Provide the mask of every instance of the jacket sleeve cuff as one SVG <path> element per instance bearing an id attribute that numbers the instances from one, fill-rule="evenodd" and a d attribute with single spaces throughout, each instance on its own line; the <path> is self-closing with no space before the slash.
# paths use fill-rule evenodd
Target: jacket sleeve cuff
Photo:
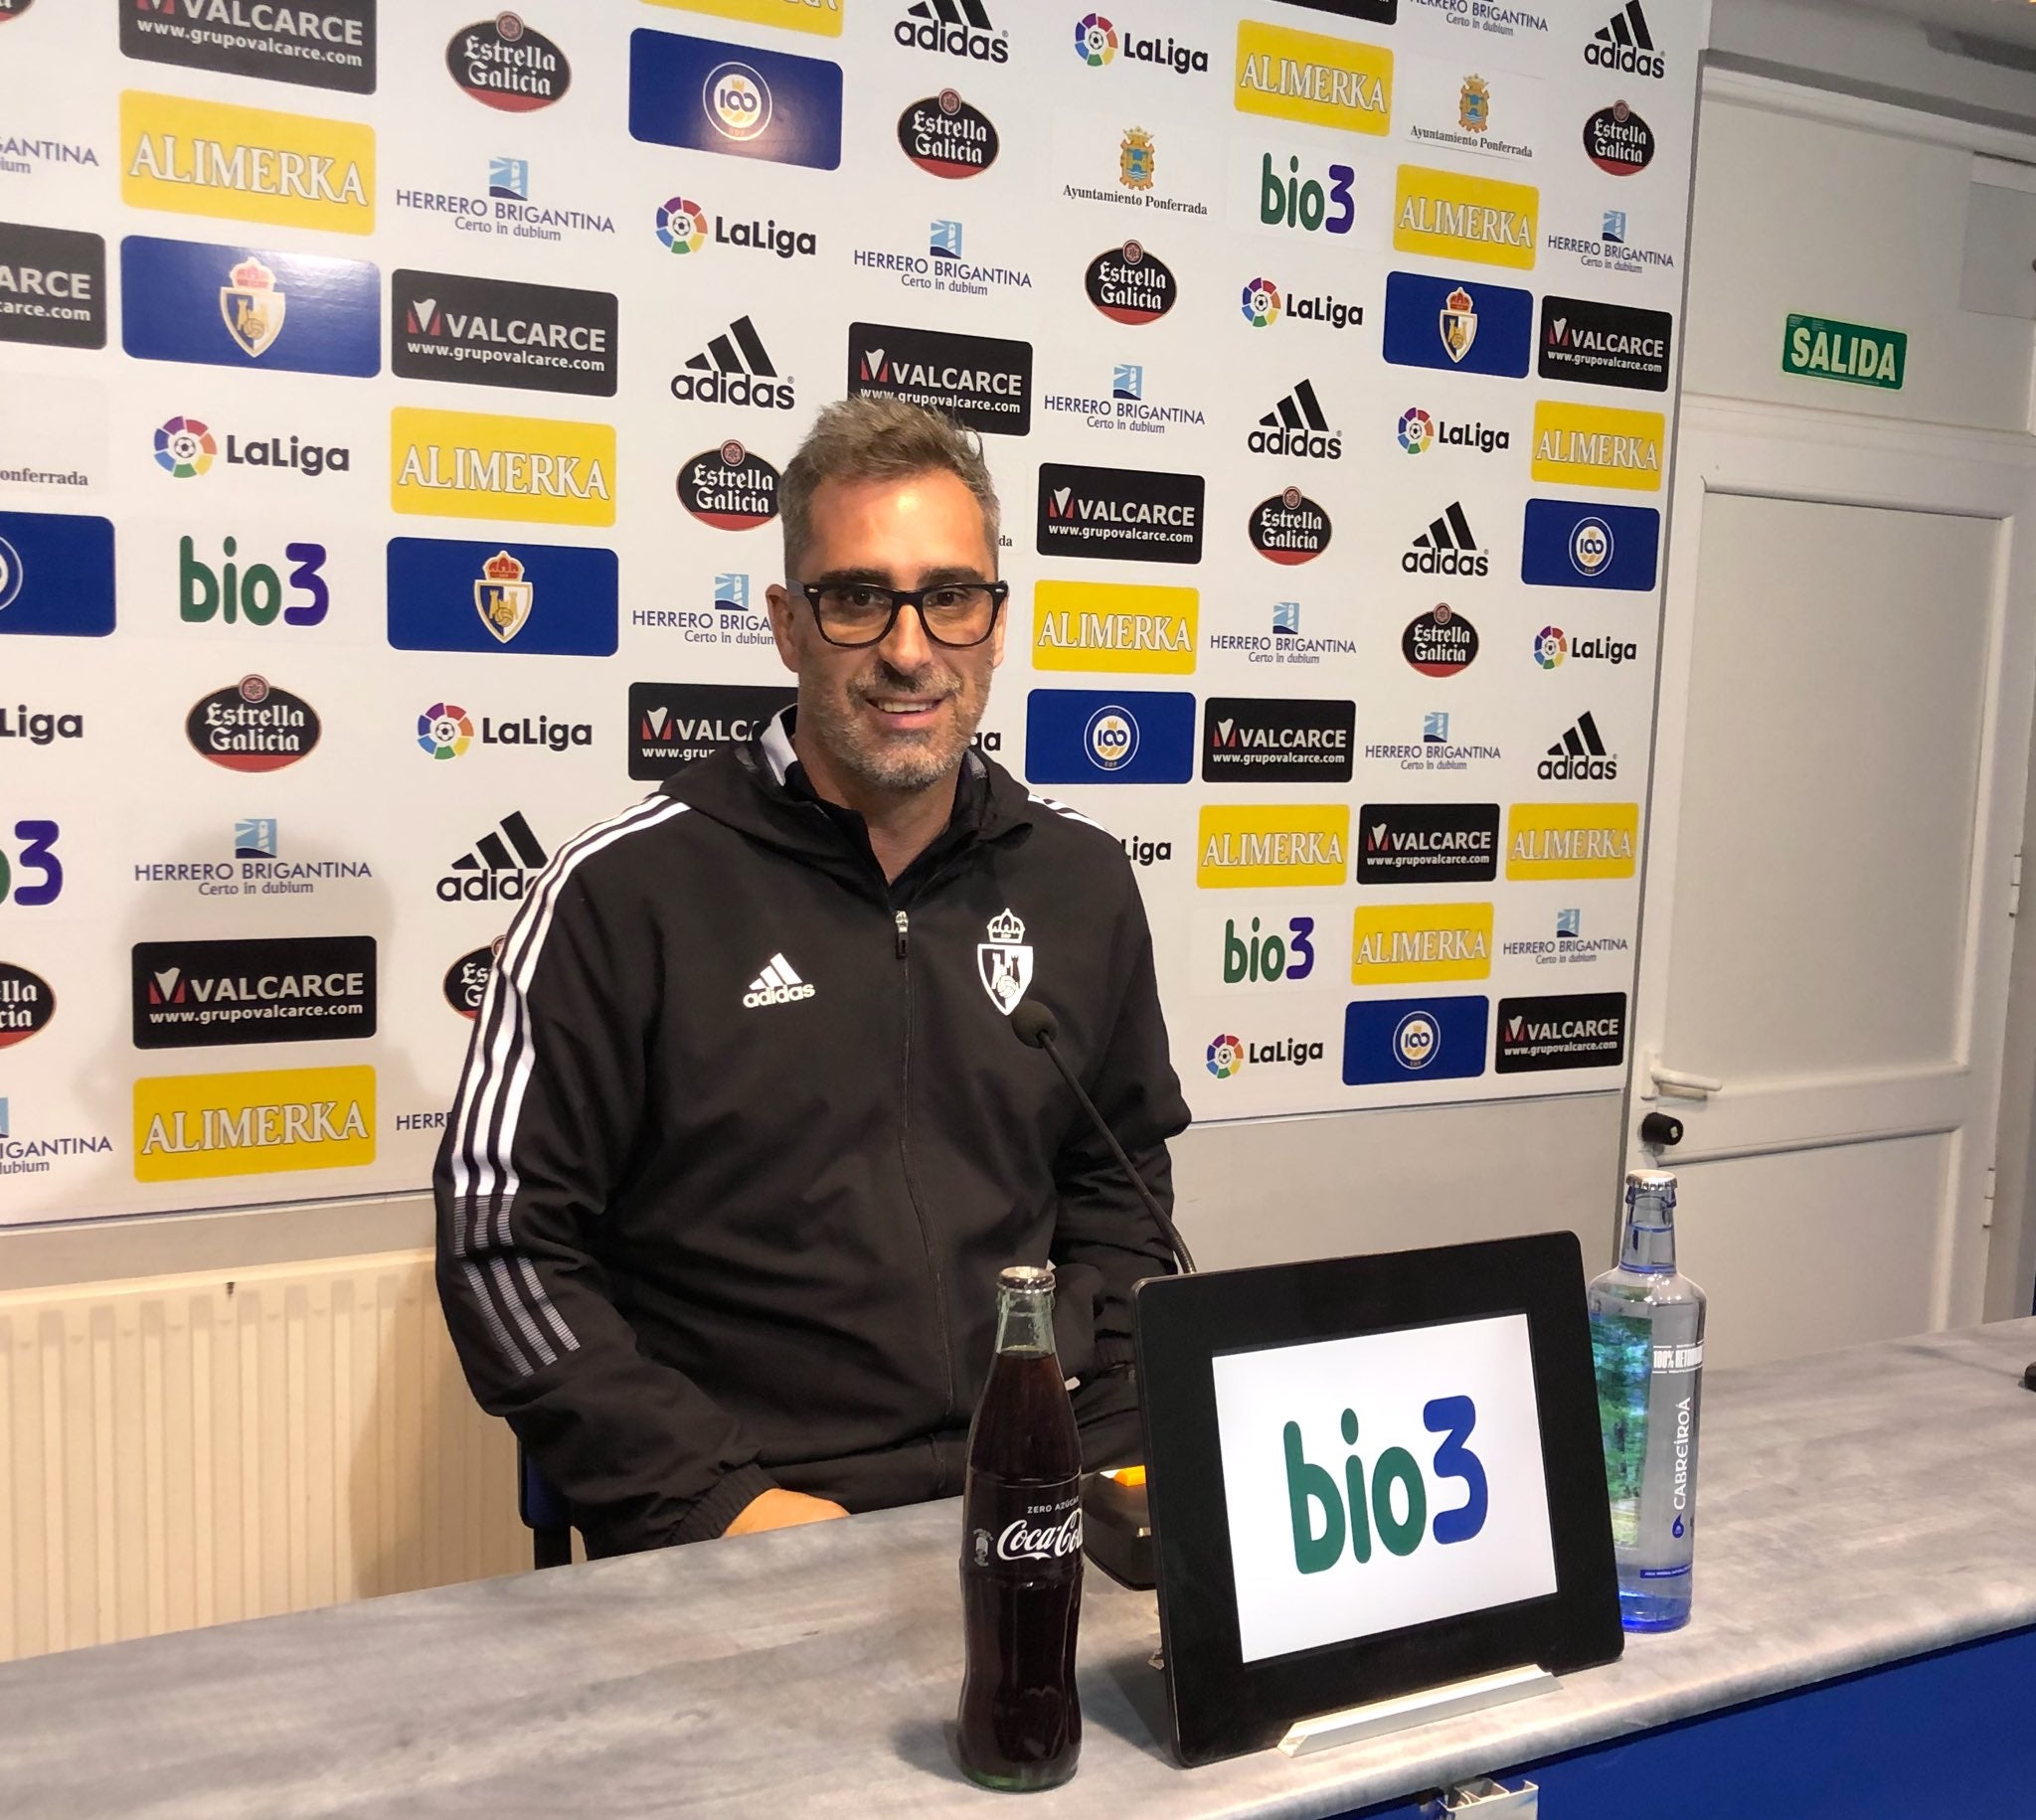
<path id="1" fill-rule="evenodd" d="M 753 1464 L 735 1468 L 693 1505 L 668 1538 L 670 1544 L 685 1544 L 719 1537 L 743 1510 L 763 1492 L 775 1488 L 775 1481 L 762 1468 Z"/>

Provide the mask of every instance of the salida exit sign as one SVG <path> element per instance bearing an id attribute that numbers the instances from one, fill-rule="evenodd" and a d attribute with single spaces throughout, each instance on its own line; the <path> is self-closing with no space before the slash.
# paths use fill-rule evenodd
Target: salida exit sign
<path id="1" fill-rule="evenodd" d="M 1901 331 L 1791 313 L 1786 318 L 1782 369 L 1786 374 L 1893 390 L 1901 390 L 1905 378 L 1907 335 Z"/>

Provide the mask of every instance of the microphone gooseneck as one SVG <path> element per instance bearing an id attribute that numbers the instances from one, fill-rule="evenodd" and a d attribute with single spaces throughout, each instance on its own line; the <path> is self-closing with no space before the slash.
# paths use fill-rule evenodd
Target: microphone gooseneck
<path id="1" fill-rule="evenodd" d="M 1036 999 L 1026 998 L 1013 1008 L 1009 1020 L 1012 1031 L 1025 1045 L 1043 1050 L 1059 1072 L 1097 1132 L 1101 1134 L 1124 1177 L 1134 1191 L 1183 1273 L 1196 1272 L 1192 1255 L 1171 1219 L 1162 1209 L 1057 1047 L 1058 1021 L 1051 1009 Z"/>

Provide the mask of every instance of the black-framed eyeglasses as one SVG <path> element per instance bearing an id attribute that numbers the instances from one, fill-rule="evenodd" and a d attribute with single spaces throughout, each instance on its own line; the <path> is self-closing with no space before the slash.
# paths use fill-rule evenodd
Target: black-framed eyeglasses
<path id="1" fill-rule="evenodd" d="M 978 645 L 989 637 L 1010 589 L 1006 580 L 945 582 L 921 590 L 897 590 L 866 583 L 798 584 L 813 611 L 820 635 L 833 645 L 851 647 L 877 645 L 888 637 L 900 613 L 909 606 L 917 610 L 930 640 L 955 649 Z"/>

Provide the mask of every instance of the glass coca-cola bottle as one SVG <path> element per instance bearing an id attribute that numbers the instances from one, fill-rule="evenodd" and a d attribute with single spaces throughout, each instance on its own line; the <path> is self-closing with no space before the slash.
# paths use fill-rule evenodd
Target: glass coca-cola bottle
<path id="1" fill-rule="evenodd" d="M 999 1274 L 997 1352 L 970 1429 L 963 1500 L 962 1591 L 966 1662 L 957 1718 L 959 1758 L 970 1778 L 996 1789 L 1031 1790 L 1055 1785 L 1075 1773 L 1080 1751 L 1081 1718 L 1075 1670 L 1082 1573 L 1079 1435 L 1052 1334 L 1053 1270 L 1043 1266 L 1014 1266 Z"/>

